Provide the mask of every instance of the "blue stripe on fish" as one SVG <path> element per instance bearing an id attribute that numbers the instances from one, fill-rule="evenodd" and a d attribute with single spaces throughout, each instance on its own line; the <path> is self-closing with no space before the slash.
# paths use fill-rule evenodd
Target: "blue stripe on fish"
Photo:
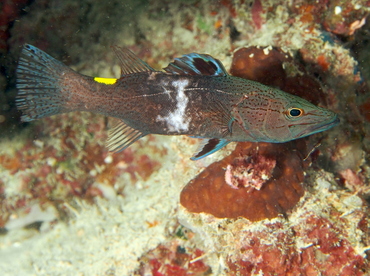
<path id="1" fill-rule="evenodd" d="M 218 60 L 209 55 L 203 54 L 192 53 L 183 56 L 180 58 L 175 58 L 173 62 L 168 65 L 164 70 L 169 73 L 183 75 L 181 74 L 192 75 L 197 75 L 220 76 L 227 76 L 228 74 L 222 63 Z"/>

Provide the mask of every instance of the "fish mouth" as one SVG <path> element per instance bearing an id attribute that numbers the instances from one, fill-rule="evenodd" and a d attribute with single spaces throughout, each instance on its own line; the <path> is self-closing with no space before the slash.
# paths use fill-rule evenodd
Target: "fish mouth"
<path id="1" fill-rule="evenodd" d="M 337 115 L 330 121 L 320 124 L 314 123 L 313 122 L 311 127 L 309 127 L 298 134 L 298 137 L 303 137 L 317 133 L 322 131 L 327 130 L 333 127 L 338 124 L 339 124 L 340 120 Z"/>

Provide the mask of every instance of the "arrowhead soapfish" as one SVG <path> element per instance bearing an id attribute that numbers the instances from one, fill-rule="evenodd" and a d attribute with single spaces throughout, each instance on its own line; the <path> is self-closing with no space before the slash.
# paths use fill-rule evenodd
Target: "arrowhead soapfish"
<path id="1" fill-rule="evenodd" d="M 139 139 L 149 134 L 174 135 L 185 135 L 203 139 L 191 160 L 200 159 L 218 150 L 232 141 L 246 141 L 279 143 L 289 141 L 329 129 L 339 122 L 338 116 L 332 111 L 316 106 L 301 98 L 287 93 L 275 88 L 268 87 L 257 82 L 236 77 L 229 75 L 220 61 L 208 55 L 193 53 L 177 58 L 162 71 L 155 70 L 128 49 L 116 46 L 112 47 L 118 59 L 121 69 L 121 75 L 119 79 L 96 78 L 83 75 L 76 72 L 39 49 L 31 45 L 24 45 L 17 70 L 17 87 L 19 91 L 16 101 L 17 106 L 23 113 L 21 119 L 25 122 L 70 111 L 88 111 L 120 119 L 119 123 L 109 132 L 107 146 L 110 151 L 117 152 L 123 150 Z"/>

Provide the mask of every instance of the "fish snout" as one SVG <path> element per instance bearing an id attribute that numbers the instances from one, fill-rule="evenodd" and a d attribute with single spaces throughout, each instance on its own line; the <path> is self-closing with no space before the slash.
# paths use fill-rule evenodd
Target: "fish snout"
<path id="1" fill-rule="evenodd" d="M 305 126 L 305 129 L 300 132 L 297 136 L 300 138 L 300 137 L 304 137 L 310 135 L 327 130 L 339 124 L 340 120 L 337 114 L 329 110 L 325 110 L 325 114 L 322 113 L 324 112 L 318 112 L 318 114 L 312 114 L 312 116 L 309 120 L 302 124 L 302 126 Z"/>

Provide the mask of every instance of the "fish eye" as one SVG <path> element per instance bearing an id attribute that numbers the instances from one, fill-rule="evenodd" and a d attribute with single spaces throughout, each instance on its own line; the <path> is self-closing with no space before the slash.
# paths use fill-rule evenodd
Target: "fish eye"
<path id="1" fill-rule="evenodd" d="M 292 108 L 288 110 L 288 113 L 290 117 L 295 117 L 295 118 L 299 117 L 303 114 L 303 110 L 299 108 Z"/>

